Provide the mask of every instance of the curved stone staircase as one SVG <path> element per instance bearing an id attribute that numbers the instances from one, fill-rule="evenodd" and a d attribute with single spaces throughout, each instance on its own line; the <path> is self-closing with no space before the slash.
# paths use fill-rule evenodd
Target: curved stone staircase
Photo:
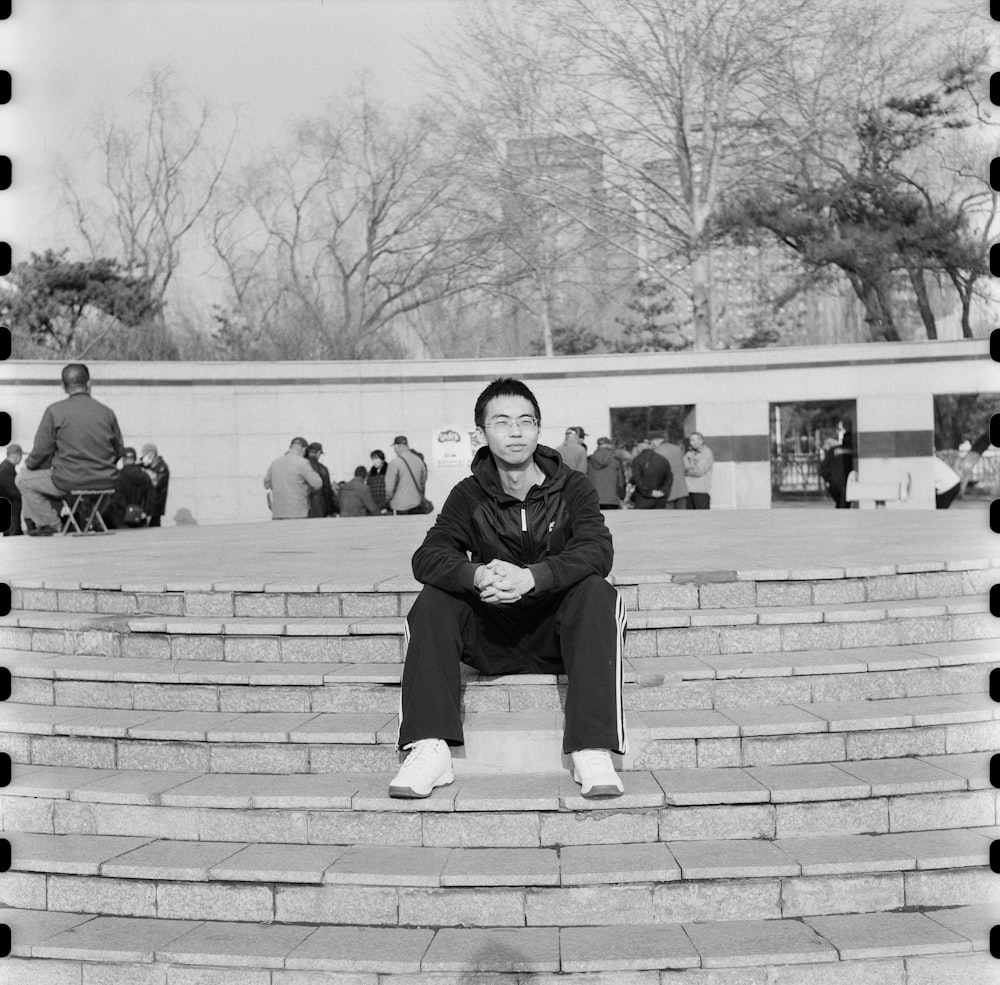
<path id="1" fill-rule="evenodd" d="M 363 584 L 139 583 L 15 580 L 11 615 L 0 620 L 1 661 L 12 672 L 12 696 L 0 709 L 0 745 L 16 764 L 1 809 L 14 867 L 0 879 L 0 904 L 13 935 L 13 955 L 0 962 L 0 982 L 32 985 L 346 985 L 556 982 L 686 985 L 969 985 L 997 980 L 988 951 L 989 928 L 1000 919 L 998 884 L 988 868 L 990 842 L 1000 831 L 988 757 L 1000 744 L 987 675 L 997 660 L 998 623 L 988 612 L 987 592 L 1000 575 L 986 560 L 828 569 L 617 575 L 630 612 L 626 684 L 630 753 L 624 759 L 625 797 L 596 803 L 581 799 L 560 755 L 562 686 L 550 677 L 467 678 L 464 696 L 467 744 L 456 760 L 457 781 L 424 801 L 390 801 L 404 614 L 420 586 L 408 579 Z"/>

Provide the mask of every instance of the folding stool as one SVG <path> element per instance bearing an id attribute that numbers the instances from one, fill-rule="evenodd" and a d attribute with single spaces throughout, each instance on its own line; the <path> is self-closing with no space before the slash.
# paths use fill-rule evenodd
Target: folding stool
<path id="1" fill-rule="evenodd" d="M 114 533 L 107 528 L 101 513 L 115 493 L 115 489 L 73 490 L 63 496 L 63 504 L 69 512 L 62 520 L 61 534 L 71 533 L 75 536 L 106 534 Z M 76 517 L 79 510 L 83 516 L 82 527 Z"/>

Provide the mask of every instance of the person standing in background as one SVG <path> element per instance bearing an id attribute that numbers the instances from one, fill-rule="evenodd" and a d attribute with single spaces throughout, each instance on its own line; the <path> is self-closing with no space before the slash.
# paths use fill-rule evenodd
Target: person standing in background
<path id="1" fill-rule="evenodd" d="M 837 509 L 850 509 L 851 505 L 846 496 L 847 477 L 854 467 L 854 448 L 853 433 L 848 422 L 838 422 L 837 443 L 827 450 L 825 457 L 826 464 L 822 473 L 828 484 L 828 489 Z"/>
<path id="2" fill-rule="evenodd" d="M 663 433 L 650 437 L 654 453 L 661 456 L 668 462 L 671 472 L 671 482 L 669 490 L 666 495 L 665 509 L 687 509 L 689 504 L 688 499 L 688 488 L 684 473 L 684 460 L 681 448 L 668 440 Z"/>
<path id="3" fill-rule="evenodd" d="M 410 449 L 406 436 L 399 435 L 394 439 L 393 446 L 397 457 L 387 465 L 385 481 L 387 498 L 392 512 L 397 515 L 421 514 L 420 506 L 427 479 L 427 467 L 422 457 Z"/>
<path id="4" fill-rule="evenodd" d="M 637 443 L 638 452 L 632 462 L 632 502 L 635 509 L 650 510 L 662 510 L 666 508 L 666 498 L 672 483 L 672 470 L 665 457 L 656 453 L 650 440 L 644 439 Z"/>
<path id="5" fill-rule="evenodd" d="M 565 464 L 573 470 L 586 474 L 588 461 L 586 448 L 583 443 L 586 436 L 584 429 L 578 426 L 571 426 L 565 430 L 564 442 L 556 449 Z"/>
<path id="6" fill-rule="evenodd" d="M 703 435 L 695 430 L 688 437 L 688 449 L 684 455 L 684 473 L 688 491 L 689 509 L 709 509 L 711 501 L 711 490 L 714 456 L 711 450 L 705 443 Z"/>
<path id="7" fill-rule="evenodd" d="M 288 450 L 269 465 L 263 481 L 265 488 L 268 492 L 268 501 L 273 520 L 307 518 L 309 514 L 309 500 L 310 490 L 320 490 L 323 483 L 318 473 L 305 458 L 308 443 L 304 437 L 294 437 L 291 442 Z"/>
<path id="8" fill-rule="evenodd" d="M 589 457 L 587 473 L 597 491 L 601 509 L 620 509 L 625 493 L 626 480 L 623 466 L 616 454 L 610 438 L 602 437 L 597 440 L 597 450 Z"/>
<path id="9" fill-rule="evenodd" d="M 322 444 L 318 442 L 313 442 L 308 445 L 307 452 L 307 460 L 320 477 L 322 484 L 320 489 L 311 491 L 309 501 L 309 517 L 314 518 L 330 517 L 337 513 L 337 500 L 331 482 L 329 470 L 318 459 L 324 454 Z"/>
<path id="10" fill-rule="evenodd" d="M 386 512 L 388 508 L 385 480 L 387 466 L 385 454 L 380 449 L 375 449 L 370 453 L 371 466 L 367 475 L 367 483 L 374 501 L 380 512 Z"/>

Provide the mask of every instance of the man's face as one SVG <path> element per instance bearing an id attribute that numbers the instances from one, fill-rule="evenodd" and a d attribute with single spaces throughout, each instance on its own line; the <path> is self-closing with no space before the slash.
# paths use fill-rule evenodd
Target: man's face
<path id="1" fill-rule="evenodd" d="M 484 425 L 480 431 L 494 456 L 498 461 L 511 466 L 521 466 L 531 461 L 538 442 L 538 425 L 535 419 L 535 411 L 531 402 L 523 396 L 501 396 L 491 399 L 486 407 Z M 529 426 L 521 422 L 531 418 L 533 424 Z"/>
<path id="2" fill-rule="evenodd" d="M 21 463 L 22 457 L 22 451 L 17 451 L 15 452 L 8 452 L 7 457 L 10 462 L 15 466 Z"/>
<path id="3" fill-rule="evenodd" d="M 698 451 L 702 448 L 704 441 L 701 435 L 697 433 L 692 433 L 689 437 L 689 444 L 692 450 Z"/>

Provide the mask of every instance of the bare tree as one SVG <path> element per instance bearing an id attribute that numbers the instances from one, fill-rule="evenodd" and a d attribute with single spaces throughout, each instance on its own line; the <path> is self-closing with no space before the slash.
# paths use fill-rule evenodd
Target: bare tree
<path id="1" fill-rule="evenodd" d="M 404 120 L 394 120 L 362 89 L 325 116 L 298 121 L 289 148 L 275 153 L 245 174 L 213 216 L 212 240 L 226 272 L 233 311 L 258 338 L 272 336 L 277 326 L 294 324 L 303 349 L 318 358 L 362 358 L 392 348 L 391 327 L 422 306 L 464 291 L 485 260 L 485 238 L 469 219 L 468 190 L 462 183 L 461 154 L 444 143 L 438 121 L 430 109 L 415 110 Z"/>
<path id="2" fill-rule="evenodd" d="M 162 305 L 181 263 L 183 248 L 216 195 L 237 130 L 234 122 L 220 151 L 213 147 L 216 114 L 206 104 L 189 113 L 175 84 L 171 68 L 158 68 L 151 71 L 143 85 L 131 95 L 139 114 L 132 117 L 118 109 L 98 113 L 86 130 L 87 142 L 99 159 L 102 172 L 95 191 L 88 188 L 82 175 L 73 173 L 63 164 L 60 177 L 64 204 L 91 257 L 113 256 L 129 271 L 150 283 L 153 295 Z"/>
<path id="3" fill-rule="evenodd" d="M 635 261 L 613 241 L 601 182 L 600 151 L 577 134 L 570 138 L 551 124 L 570 109 L 557 83 L 561 77 L 553 65 L 562 58 L 557 39 L 549 36 L 515 4 L 483 3 L 460 8 L 457 30 L 443 58 L 426 53 L 439 87 L 437 95 L 456 141 L 470 150 L 465 160 L 469 183 L 478 190 L 477 205 L 482 211 L 481 224 L 495 231 L 495 269 L 493 277 L 483 279 L 478 289 L 500 304 L 505 315 L 501 334 L 510 352 L 537 351 L 550 355 L 562 351 L 584 351 L 601 341 L 600 330 L 612 321 L 616 296 L 626 294 L 635 271 Z"/>
<path id="4" fill-rule="evenodd" d="M 749 184 L 772 181 L 807 161 L 812 168 L 827 152 L 836 158 L 859 95 L 901 76 L 891 63 L 906 41 L 897 19 L 903 6 L 891 0 L 828 5 L 819 0 L 540 0 L 482 0 L 474 5 L 451 51 L 467 60 L 445 75 L 454 99 L 469 117 L 497 134 L 547 136 L 577 146 L 582 164 L 593 169 L 593 181 L 568 183 L 558 171 L 540 176 L 526 192 L 548 208 L 559 209 L 633 259 L 643 273 L 667 284 L 688 301 L 697 349 L 717 345 L 712 239 L 713 224 L 728 196 Z"/>

